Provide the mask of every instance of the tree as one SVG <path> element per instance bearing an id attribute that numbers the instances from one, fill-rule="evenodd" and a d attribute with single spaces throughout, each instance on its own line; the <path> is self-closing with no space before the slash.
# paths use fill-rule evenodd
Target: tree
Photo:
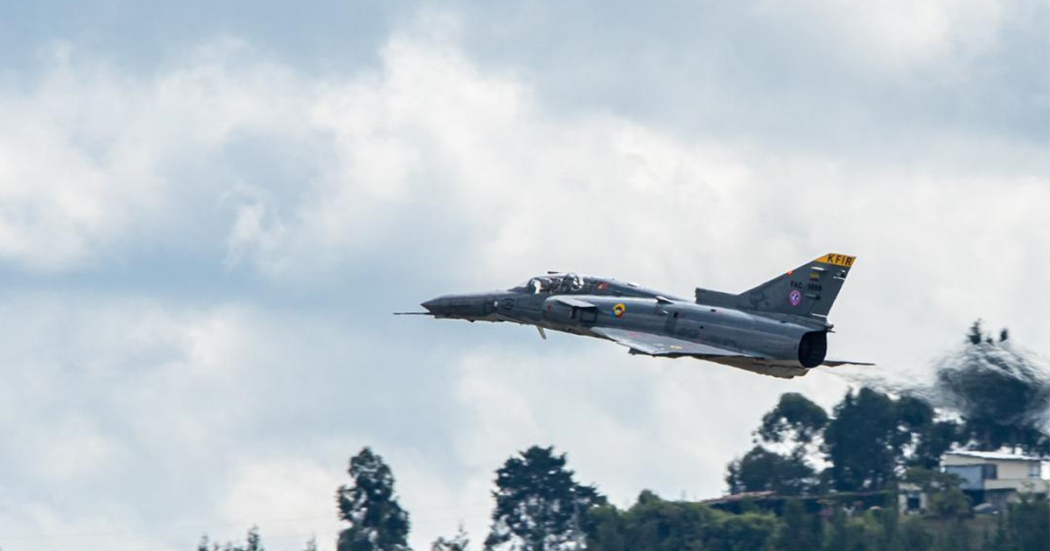
<path id="1" fill-rule="evenodd" d="M 899 551 L 929 551 L 933 545 L 934 539 L 933 535 L 925 528 L 922 520 L 918 517 L 908 517 L 900 525 L 900 529 L 898 533 L 897 541 Z"/>
<path id="2" fill-rule="evenodd" d="M 773 491 L 780 495 L 800 495 L 806 493 L 817 484 L 815 472 L 800 456 L 784 456 L 770 451 L 761 446 L 757 445 L 741 458 L 730 463 L 726 479 L 731 493 L 737 493 L 759 491 Z"/>
<path id="3" fill-rule="evenodd" d="M 318 551 L 317 547 L 317 543 L 316 536 L 312 536 L 310 540 L 308 540 L 304 551 Z"/>
<path id="4" fill-rule="evenodd" d="M 720 518 L 711 526 L 705 539 L 705 548 L 714 551 L 762 551 L 766 549 L 777 527 L 777 520 L 773 515 L 754 513 L 744 513 L 737 515 L 727 515 Z"/>
<path id="5" fill-rule="evenodd" d="M 592 486 L 581 485 L 574 480 L 572 471 L 567 469 L 565 455 L 554 455 L 552 447 L 543 448 L 534 446 L 508 460 L 496 473 L 496 489 L 493 493 L 496 503 L 492 516 L 493 525 L 485 543 L 486 549 L 506 549 L 516 551 L 550 551 L 582 548 L 586 525 L 589 521 L 589 509 L 606 504 L 606 499 Z"/>
<path id="6" fill-rule="evenodd" d="M 836 489 L 841 491 L 878 490 L 895 477 L 895 471 L 903 456 L 902 448 L 911 434 L 901 430 L 895 402 L 888 396 L 864 386 L 855 396 L 851 390 L 834 409 L 834 418 L 828 425 L 824 433 L 825 447 L 831 464 L 829 476 Z"/>
<path id="7" fill-rule="evenodd" d="M 828 415 L 821 407 L 798 393 L 786 393 L 781 396 L 777 406 L 763 417 L 762 423 L 756 433 L 764 442 L 771 443 L 792 442 L 799 446 L 803 446 L 812 442 L 821 435 L 828 421 Z"/>
<path id="8" fill-rule="evenodd" d="M 972 543 L 974 539 L 972 532 L 964 522 L 960 519 L 956 519 L 946 522 L 936 544 L 933 548 L 934 551 L 971 551 L 973 547 Z"/>
<path id="9" fill-rule="evenodd" d="M 994 532 L 990 537 L 986 535 L 982 546 L 982 551 L 1018 551 L 1017 547 L 1007 526 L 1006 515 L 998 514 L 996 521 L 996 527 Z"/>
<path id="10" fill-rule="evenodd" d="M 1046 542 L 1050 541 L 1050 522 L 1046 519 L 1050 518 L 1050 503 L 1045 499 L 1035 500 L 1024 499 L 1019 503 L 1011 505 L 1008 515 L 1008 520 L 1012 534 L 1012 538 L 1016 543 L 1018 550 L 1028 550 L 1045 549 Z"/>
<path id="11" fill-rule="evenodd" d="M 595 549 L 599 551 L 629 551 L 624 537 L 626 530 L 624 516 L 614 506 L 606 505 L 591 509 L 587 543 L 588 549 Z"/>
<path id="12" fill-rule="evenodd" d="M 840 507 L 835 507 L 832 513 L 831 519 L 824 538 L 823 547 L 826 551 L 847 551 L 850 546 L 850 533 L 848 530 L 848 519 L 845 511 Z"/>
<path id="13" fill-rule="evenodd" d="M 782 522 L 773 541 L 773 549 L 777 551 L 793 551 L 801 549 L 817 549 L 819 541 L 818 533 L 814 530 L 814 526 L 806 512 L 804 505 L 799 499 L 790 499 L 785 504 Z"/>
<path id="14" fill-rule="evenodd" d="M 351 458 L 348 472 L 353 484 L 341 486 L 336 495 L 340 518 L 351 525 L 340 533 L 338 541 L 338 551 L 409 551 L 407 540 L 410 526 L 408 513 L 401 508 L 394 494 L 394 478 L 390 469 L 381 458 L 366 446 L 359 454 Z"/>
<path id="15" fill-rule="evenodd" d="M 728 515 L 696 503 L 664 501 L 648 489 L 640 493 L 637 503 L 622 516 L 623 540 L 619 542 L 614 538 L 608 537 L 604 540 L 622 544 L 622 547 L 596 546 L 601 551 L 699 551 L 708 549 L 704 542 L 704 537 L 714 526 L 718 519 Z"/>
<path id="16" fill-rule="evenodd" d="M 971 327 L 964 345 L 938 361 L 936 382 L 934 390 L 938 398 L 965 419 L 962 429 L 964 439 L 972 449 L 995 450 L 1005 446 L 1035 454 L 1050 455 L 1050 436 L 1045 432 L 1050 408 L 1050 382 L 1045 365 L 1039 358 L 1013 343 L 1004 328 L 998 342 L 982 333 L 981 320 L 976 320 Z"/>
<path id="17" fill-rule="evenodd" d="M 902 478 L 904 482 L 914 484 L 922 489 L 928 496 L 928 510 L 932 515 L 945 519 L 958 519 L 972 516 L 971 500 L 959 489 L 962 479 L 956 475 L 922 468 L 913 468 L 908 470 Z"/>
<path id="18" fill-rule="evenodd" d="M 257 526 L 253 526 L 249 531 L 247 535 L 245 551 L 265 551 L 261 541 L 261 537 Z"/>
<path id="19" fill-rule="evenodd" d="M 941 457 L 961 438 L 959 424 L 946 419 L 945 421 L 934 421 L 916 428 L 914 433 L 917 437 L 911 457 L 906 460 L 906 465 L 930 469 L 937 468 L 940 464 Z"/>
<path id="20" fill-rule="evenodd" d="M 440 537 L 431 544 L 431 551 L 466 551 L 469 545 L 469 538 L 462 524 L 460 524 L 456 534 L 452 539 L 447 539 Z"/>
<path id="21" fill-rule="evenodd" d="M 197 546 L 197 551 L 265 551 L 261 541 L 261 537 L 257 526 L 252 526 L 247 533 L 246 542 L 244 547 L 234 545 L 229 541 L 221 547 L 218 542 L 211 543 L 207 535 L 203 535 Z"/>

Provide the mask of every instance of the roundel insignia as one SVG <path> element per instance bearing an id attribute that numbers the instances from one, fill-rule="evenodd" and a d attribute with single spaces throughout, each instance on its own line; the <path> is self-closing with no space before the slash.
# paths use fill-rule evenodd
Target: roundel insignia
<path id="1" fill-rule="evenodd" d="M 789 294 L 789 301 L 792 306 L 798 306 L 802 300 L 802 296 L 799 290 L 792 290 Z"/>
<path id="2" fill-rule="evenodd" d="M 612 309 L 613 313 L 616 317 L 622 317 L 625 312 L 626 308 L 625 304 L 621 303 L 617 303 Z"/>

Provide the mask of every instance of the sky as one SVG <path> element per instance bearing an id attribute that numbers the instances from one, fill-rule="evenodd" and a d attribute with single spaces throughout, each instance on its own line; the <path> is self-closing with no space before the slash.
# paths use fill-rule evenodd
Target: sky
<path id="1" fill-rule="evenodd" d="M 1050 231 L 1050 8 L 1041 0 L 663 2 L 425 2 L 44 2 L 0 2 L 0 442 L 0 546 L 6 551 L 79 549 L 83 551 L 189 550 L 205 532 L 217 540 L 239 539 L 255 523 L 271 551 L 300 550 L 312 534 L 329 551 L 339 530 L 333 498 L 353 453 L 370 445 L 392 466 L 417 550 L 463 523 L 476 544 L 485 538 L 494 471 L 511 455 L 533 444 L 556 446 L 581 479 L 625 507 L 646 487 L 668 498 L 702 499 L 723 494 L 725 465 L 751 447 L 751 432 L 783 392 L 802 392 L 829 409 L 859 377 L 929 378 L 931 362 L 958 344 L 977 317 L 1043 357 L 1050 355 Z M 830 251 L 859 257 L 833 311 L 830 356 L 878 362 L 878 367 L 822 369 L 788 382 L 698 361 L 634 357 L 608 342 L 554 334 L 545 342 L 531 328 L 390 316 L 442 293 L 505 288 L 550 269 L 611 276 L 689 297 L 696 286 L 738 293 Z"/>

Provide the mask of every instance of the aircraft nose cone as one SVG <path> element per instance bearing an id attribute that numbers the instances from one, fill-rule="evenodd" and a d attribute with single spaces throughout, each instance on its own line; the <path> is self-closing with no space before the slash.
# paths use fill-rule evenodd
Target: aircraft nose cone
<path id="1" fill-rule="evenodd" d="M 422 303 L 421 306 L 436 317 L 463 319 L 473 320 L 482 318 L 494 312 L 493 298 L 490 294 L 484 293 L 466 294 L 444 295 Z"/>
<path id="2" fill-rule="evenodd" d="M 439 298 L 435 298 L 421 303 L 422 307 L 432 314 L 438 315 L 446 313 L 447 307 L 447 300 Z"/>

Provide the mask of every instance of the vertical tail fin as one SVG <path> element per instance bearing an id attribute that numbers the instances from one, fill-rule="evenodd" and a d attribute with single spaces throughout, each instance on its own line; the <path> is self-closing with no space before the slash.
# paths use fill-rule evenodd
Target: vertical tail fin
<path id="1" fill-rule="evenodd" d="M 746 308 L 765 312 L 826 318 L 854 262 L 856 257 L 840 254 L 830 253 L 823 256 L 762 284 L 739 295 Z"/>

